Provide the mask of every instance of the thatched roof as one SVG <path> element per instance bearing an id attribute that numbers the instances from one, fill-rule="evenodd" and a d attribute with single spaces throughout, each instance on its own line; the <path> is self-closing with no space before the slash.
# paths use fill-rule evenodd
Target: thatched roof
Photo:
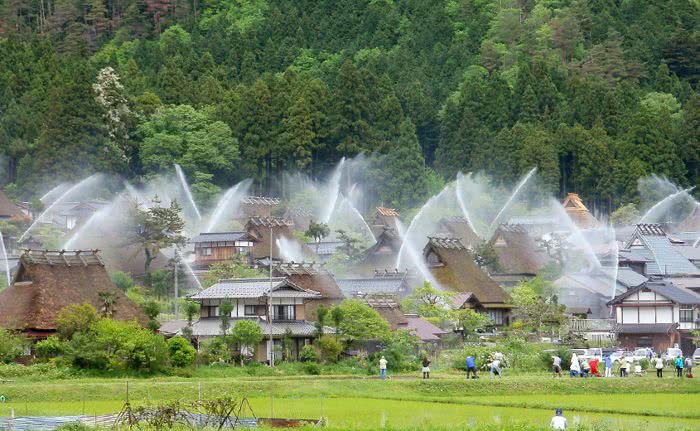
<path id="1" fill-rule="evenodd" d="M 321 298 L 343 300 L 344 296 L 333 275 L 326 269 L 324 264 L 318 265 L 314 263 L 284 263 L 272 265 L 273 275 L 280 277 L 284 277 L 296 285 L 308 290 L 314 291 L 321 294 Z"/>
<path id="2" fill-rule="evenodd" d="M 598 227 L 600 223 L 590 212 L 577 193 L 568 193 L 562 204 L 570 218 L 579 229 L 589 229 Z"/>
<path id="3" fill-rule="evenodd" d="M 102 292 L 111 292 L 116 299 L 113 309 L 112 318 L 120 320 L 135 320 L 144 325 L 149 318 L 120 290 L 113 285 L 101 259 L 97 251 L 60 252 L 56 251 L 27 251 L 20 257 L 19 269 L 11 286 L 0 293 L 0 327 L 25 331 L 32 335 L 48 335 L 56 330 L 56 318 L 61 309 L 72 304 L 89 303 L 99 311 L 104 304 L 98 295 Z"/>
<path id="4" fill-rule="evenodd" d="M 28 220 L 30 217 L 23 212 L 17 205 L 10 200 L 2 190 L 0 190 L 0 219 Z"/>
<path id="5" fill-rule="evenodd" d="M 447 217 L 442 219 L 441 218 L 439 225 L 440 233 L 447 234 L 452 237 L 459 238 L 464 245 L 474 247 L 482 242 L 481 238 L 478 236 L 470 226 L 468 220 L 463 217 Z"/>
<path id="6" fill-rule="evenodd" d="M 511 224 L 501 224 L 495 233 L 491 241 L 494 248 L 499 257 L 499 261 L 504 273 L 515 274 L 537 274 L 542 267 L 547 263 L 548 257 L 544 251 L 538 246 L 534 239 L 523 226 Z"/>
<path id="7" fill-rule="evenodd" d="M 444 288 L 456 292 L 471 293 L 483 304 L 504 304 L 508 301 L 508 297 L 501 287 L 475 264 L 470 253 L 458 239 L 452 238 L 430 238 L 423 252 L 431 272 L 439 284 Z"/>

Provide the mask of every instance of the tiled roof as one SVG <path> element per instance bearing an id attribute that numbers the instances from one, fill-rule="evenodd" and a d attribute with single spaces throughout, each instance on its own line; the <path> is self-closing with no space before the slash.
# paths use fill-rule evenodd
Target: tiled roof
<path id="1" fill-rule="evenodd" d="M 694 265 L 674 246 L 666 235 L 661 225 L 655 224 L 639 224 L 631 239 L 628 243 L 626 248 L 634 250 L 640 255 L 649 260 L 646 266 L 646 273 L 651 274 L 693 274 L 700 273 L 700 270 Z"/>
<path id="2" fill-rule="evenodd" d="M 337 279 L 335 280 L 345 296 L 353 296 L 359 293 L 366 294 L 374 294 L 379 293 L 396 294 L 401 290 L 404 285 L 404 279 L 396 277 L 374 277 L 370 278 Z"/>
<path id="3" fill-rule="evenodd" d="M 392 208 L 381 207 L 377 207 L 376 209 L 378 214 L 383 216 L 390 217 L 399 217 L 399 214 L 397 210 Z"/>
<path id="4" fill-rule="evenodd" d="M 257 226 L 272 227 L 292 226 L 293 222 L 282 218 L 274 217 L 251 217 L 247 223 Z"/>
<path id="5" fill-rule="evenodd" d="M 700 295 L 691 290 L 674 284 L 669 279 L 652 279 L 643 284 L 624 293 L 616 297 L 608 303 L 609 305 L 622 303 L 626 298 L 643 289 L 647 289 L 667 298 L 672 301 L 679 304 L 694 305 L 700 305 Z"/>
<path id="6" fill-rule="evenodd" d="M 242 204 L 255 205 L 265 205 L 272 206 L 277 205 L 281 202 L 279 198 L 268 197 L 258 196 L 247 196 L 241 199 Z"/>
<path id="7" fill-rule="evenodd" d="M 619 333 L 628 334 L 666 334 L 675 331 L 678 325 L 679 324 L 673 323 L 675 324 L 620 324 L 617 328 Z"/>
<path id="8" fill-rule="evenodd" d="M 209 288 L 195 294 L 191 296 L 191 299 L 218 299 L 241 298 L 258 298 L 266 295 L 270 289 L 270 278 L 247 278 L 245 279 L 231 279 L 221 280 Z M 272 278 L 272 297 L 318 298 L 318 293 L 302 289 L 289 282 L 286 278 L 280 277 Z"/>
<path id="9" fill-rule="evenodd" d="M 247 232 L 238 231 L 233 232 L 221 232 L 201 233 L 192 239 L 191 242 L 195 243 L 208 242 L 227 242 L 236 241 L 247 236 Z"/>
<path id="10" fill-rule="evenodd" d="M 289 330 L 293 336 L 309 337 L 314 336 L 316 332 L 316 328 L 312 323 L 301 320 L 297 321 L 279 322 L 274 321 L 270 324 L 265 320 L 258 318 L 246 319 L 256 321 L 265 336 L 283 336 Z M 193 336 L 199 337 L 216 336 L 222 335 L 221 330 L 221 320 L 218 318 L 203 318 L 198 321 L 193 323 L 192 328 Z M 328 327 L 324 327 L 324 333 L 334 333 L 336 329 Z M 232 329 L 238 320 L 243 320 L 233 318 L 230 323 Z"/>
<path id="11" fill-rule="evenodd" d="M 437 341 L 441 340 L 439 336 L 449 333 L 417 315 L 405 315 L 407 322 L 407 330 L 412 333 L 425 342 L 430 341 Z"/>
<path id="12" fill-rule="evenodd" d="M 618 282 L 629 288 L 638 286 L 642 284 L 649 279 L 643 275 L 636 272 L 630 268 L 621 267 L 623 268 L 618 268 L 617 277 Z"/>

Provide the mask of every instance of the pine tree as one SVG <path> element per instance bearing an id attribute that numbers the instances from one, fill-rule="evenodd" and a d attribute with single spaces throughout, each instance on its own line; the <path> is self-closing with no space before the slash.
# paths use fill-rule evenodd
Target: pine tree
<path id="1" fill-rule="evenodd" d="M 336 150 L 340 155 L 355 155 L 364 148 L 369 137 L 369 126 L 367 122 L 369 107 L 369 98 L 367 89 L 361 79 L 359 70 L 347 59 L 340 68 L 338 76 L 338 84 L 335 90 L 336 101 L 335 106 L 335 124 L 334 135 L 337 143 Z"/>

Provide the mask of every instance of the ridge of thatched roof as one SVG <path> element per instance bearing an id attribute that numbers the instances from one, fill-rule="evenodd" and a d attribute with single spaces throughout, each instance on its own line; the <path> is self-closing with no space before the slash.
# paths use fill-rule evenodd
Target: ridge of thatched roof
<path id="1" fill-rule="evenodd" d="M 119 289 L 114 286 L 97 251 L 50 251 L 26 250 L 20 258 L 19 266 L 12 285 L 0 293 L 0 327 L 42 335 L 49 334 L 56 330 L 56 318 L 61 309 L 72 304 L 88 303 L 99 310 L 104 306 L 99 294 L 103 292 L 110 292 L 115 297 L 112 318 L 120 320 L 135 320 L 144 325 L 148 319 L 138 306 L 134 303 Z"/>
<path id="2" fill-rule="evenodd" d="M 594 228 L 600 225 L 600 223 L 591 213 L 585 205 L 577 193 L 568 193 L 562 204 L 565 210 L 576 226 L 582 229 L 587 229 Z"/>
<path id="3" fill-rule="evenodd" d="M 262 196 L 246 196 L 241 199 L 242 204 L 253 205 L 259 205 L 272 206 L 279 205 L 280 199 L 278 198 Z"/>
<path id="4" fill-rule="evenodd" d="M 252 217 L 248 220 L 248 224 L 253 226 L 274 227 L 288 227 L 293 225 L 293 222 L 290 221 L 283 218 L 275 217 L 257 217 Z"/>
<path id="5" fill-rule="evenodd" d="M 399 217 L 400 215 L 398 211 L 396 209 L 379 206 L 380 207 L 376 207 L 376 210 L 379 215 L 387 217 Z"/>

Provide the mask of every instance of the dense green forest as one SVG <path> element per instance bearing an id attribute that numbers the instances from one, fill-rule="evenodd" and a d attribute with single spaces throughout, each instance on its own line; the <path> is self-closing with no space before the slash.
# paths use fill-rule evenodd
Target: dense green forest
<path id="1" fill-rule="evenodd" d="M 280 171 L 300 170 L 314 176 L 324 174 L 340 157 L 366 153 L 385 155 L 381 174 L 388 180 L 380 198 L 403 209 L 416 205 L 442 180 L 453 178 L 458 171 L 485 171 L 507 185 L 534 166 L 554 194 L 576 191 L 601 207 L 635 199 L 637 178 L 655 172 L 681 184 L 698 184 L 700 177 L 700 2 L 696 0 L 295 0 L 0 0 L 0 146 L 7 189 L 27 199 L 63 179 L 73 180 L 98 171 L 130 178 L 151 175 L 179 163 L 199 190 L 216 190 L 252 176 L 263 193 Z"/>

